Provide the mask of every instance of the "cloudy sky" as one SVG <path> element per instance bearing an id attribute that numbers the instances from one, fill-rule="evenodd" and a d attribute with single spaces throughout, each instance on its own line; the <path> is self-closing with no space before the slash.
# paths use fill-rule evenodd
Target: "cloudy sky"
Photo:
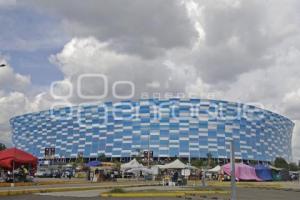
<path id="1" fill-rule="evenodd" d="M 92 96 L 103 94 L 104 77 L 92 77 L 82 80 L 80 87 L 77 79 L 83 74 L 101 74 L 107 78 L 108 93 L 102 100 L 113 99 L 112 89 L 115 82 L 126 81 L 135 84 L 135 98 L 156 95 L 166 96 L 175 94 L 227 100 L 250 103 L 283 114 L 296 123 L 293 140 L 294 160 L 300 160 L 300 1 L 296 0 L 143 0 L 100 0 L 74 1 L 0 0 L 0 64 L 5 63 L 8 67 L 0 69 L 0 141 L 11 146 L 9 118 L 19 114 L 60 106 L 98 101 L 94 98 L 82 98 L 81 94 Z M 129 84 L 123 84 L 115 88 L 119 95 L 127 96 Z"/>

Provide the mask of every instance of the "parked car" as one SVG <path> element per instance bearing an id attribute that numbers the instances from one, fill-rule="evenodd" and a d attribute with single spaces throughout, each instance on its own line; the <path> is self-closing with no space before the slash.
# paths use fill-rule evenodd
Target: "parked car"
<path id="1" fill-rule="evenodd" d="M 63 170 L 62 173 L 61 177 L 65 178 L 69 178 L 74 176 L 73 169 L 71 168 L 67 168 Z"/>
<path id="2" fill-rule="evenodd" d="M 35 174 L 36 177 L 45 178 L 53 177 L 52 176 L 52 174 L 50 170 L 44 169 L 38 169 L 36 173 Z"/>
<path id="3" fill-rule="evenodd" d="M 52 170 L 51 175 L 53 178 L 61 178 L 62 176 L 62 172 L 59 170 Z"/>

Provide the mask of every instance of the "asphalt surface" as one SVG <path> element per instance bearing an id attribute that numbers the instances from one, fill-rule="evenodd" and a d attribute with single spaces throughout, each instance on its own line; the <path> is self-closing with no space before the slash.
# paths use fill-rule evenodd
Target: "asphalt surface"
<path id="1" fill-rule="evenodd" d="M 99 197 L 99 195 L 100 193 L 109 191 L 111 189 L 102 189 L 98 190 L 94 190 L 78 191 L 60 192 L 43 193 L 37 194 L 36 195 L 46 196 L 67 197 Z M 129 192 L 132 191 L 137 191 L 154 190 L 160 191 L 164 189 L 160 187 L 162 186 L 145 186 L 143 187 L 132 187 L 124 188 L 124 190 Z M 170 191 L 171 190 L 177 191 L 180 190 L 186 190 L 186 188 L 178 187 L 166 187 L 164 188 Z"/>
<path id="2" fill-rule="evenodd" d="M 300 192 L 290 191 L 274 190 L 239 188 L 238 191 L 238 200 L 256 200 L 260 199 L 269 200 L 281 200 L 285 199 L 292 200 L 300 200 Z M 61 195 L 68 193 L 56 194 L 51 194 L 51 193 L 40 195 L 39 194 L 33 195 L 12 196 L 4 197 L 0 197 L 1 200 L 80 200 L 78 199 L 87 200 L 97 200 L 102 199 L 98 195 L 101 191 L 83 191 L 79 192 L 69 192 L 69 195 Z M 140 199 L 162 200 L 166 200 L 185 199 L 185 197 L 180 198 L 136 198 L 136 200 Z M 214 196 L 206 198 L 202 196 L 203 197 L 192 197 L 192 200 L 204 200 L 215 199 Z M 124 200 L 124 198 L 109 198 L 109 200 Z M 220 197 L 217 199 L 229 199 L 228 198 Z M 73 196 L 70 194 L 73 193 Z"/>
<path id="3" fill-rule="evenodd" d="M 147 184 L 144 182 L 135 182 L 131 181 L 129 182 L 107 182 L 93 183 L 87 182 L 79 183 L 75 183 L 61 184 L 63 183 L 44 185 L 28 186 L 8 187 L 0 187 L 0 192 L 3 191 L 10 191 L 29 190 L 43 189 L 60 188 L 90 188 L 113 187 L 113 186 L 117 187 L 121 185 L 128 185 L 132 186 L 142 184 Z M 151 184 L 151 182 L 148 182 L 148 184 Z"/>

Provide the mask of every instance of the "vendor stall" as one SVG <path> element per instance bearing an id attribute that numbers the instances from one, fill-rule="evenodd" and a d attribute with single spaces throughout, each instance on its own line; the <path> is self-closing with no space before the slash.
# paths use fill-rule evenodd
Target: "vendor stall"
<path id="1" fill-rule="evenodd" d="M 120 168 L 122 172 L 126 171 L 126 170 L 138 168 L 142 168 L 145 167 L 141 164 L 135 159 L 131 160 L 130 162 L 123 164 L 122 164 Z"/>
<path id="2" fill-rule="evenodd" d="M 163 185 L 175 186 L 176 185 L 185 185 L 187 182 L 187 180 L 191 173 L 191 170 L 195 170 L 199 169 L 188 164 L 185 164 L 178 159 L 176 159 L 176 160 L 170 163 L 163 165 L 158 165 L 159 169 L 163 170 L 167 170 L 163 178 Z"/>
<path id="3" fill-rule="evenodd" d="M 1 151 L 0 152 L 0 167 L 4 168 L 5 169 L 12 170 L 23 165 L 31 165 L 32 168 L 36 168 L 38 161 L 38 159 L 34 156 L 24 151 L 20 150 L 16 148 L 12 148 Z"/>
<path id="4" fill-rule="evenodd" d="M 208 176 L 209 180 L 216 180 L 218 179 L 219 181 L 223 181 L 224 177 L 224 173 L 220 165 L 217 165 L 217 166 L 213 168 L 206 171 L 206 176 Z"/>
<path id="5" fill-rule="evenodd" d="M 0 167 L 6 170 L 8 170 L 8 175 L 12 174 L 11 175 L 11 177 L 7 177 L 7 180 L 12 179 L 13 183 L 15 180 L 26 181 L 27 176 L 28 176 L 33 173 L 35 169 L 36 171 L 38 160 L 35 156 L 34 156 L 26 152 L 16 148 L 11 148 L 1 151 L 0 152 Z"/>
<path id="6" fill-rule="evenodd" d="M 116 164 L 115 163 L 103 162 L 102 161 L 101 166 L 91 166 L 89 172 L 89 176 L 91 181 L 94 182 L 111 181 L 115 181 L 118 175 L 118 169 Z"/>
<path id="7" fill-rule="evenodd" d="M 272 177 L 273 181 L 281 181 L 282 179 L 281 178 L 280 171 L 284 169 L 281 168 L 278 168 L 271 165 L 268 167 L 271 169 L 272 173 Z"/>
<path id="8" fill-rule="evenodd" d="M 257 177 L 255 170 L 255 168 L 242 163 L 235 163 L 235 174 L 236 180 L 240 181 L 241 180 L 252 180 L 261 181 L 261 179 Z M 229 163 L 223 166 L 222 167 L 222 168 L 227 175 L 231 176 L 231 164 Z"/>

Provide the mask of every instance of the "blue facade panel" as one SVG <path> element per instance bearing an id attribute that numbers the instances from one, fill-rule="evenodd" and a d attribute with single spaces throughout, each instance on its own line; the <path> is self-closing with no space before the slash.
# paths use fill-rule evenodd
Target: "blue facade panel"
<path id="1" fill-rule="evenodd" d="M 171 99 L 167 100 L 145 99 L 138 101 L 127 101 L 115 103 L 109 102 L 99 105 L 82 106 L 62 108 L 17 116 L 10 120 L 12 129 L 14 146 L 29 152 L 43 159 L 45 148 L 55 148 L 55 156 L 61 158 L 69 158 L 76 157 L 80 153 L 87 157 L 96 157 L 102 153 L 110 157 L 129 157 L 139 152 L 149 149 L 153 151 L 155 157 L 182 157 L 205 158 L 209 152 L 216 158 L 229 158 L 229 143 L 232 138 L 235 140 L 236 156 L 241 159 L 252 160 L 272 161 L 277 157 L 282 157 L 291 161 L 291 141 L 294 124 L 288 119 L 275 113 L 252 106 L 231 102 L 201 99 Z"/>

